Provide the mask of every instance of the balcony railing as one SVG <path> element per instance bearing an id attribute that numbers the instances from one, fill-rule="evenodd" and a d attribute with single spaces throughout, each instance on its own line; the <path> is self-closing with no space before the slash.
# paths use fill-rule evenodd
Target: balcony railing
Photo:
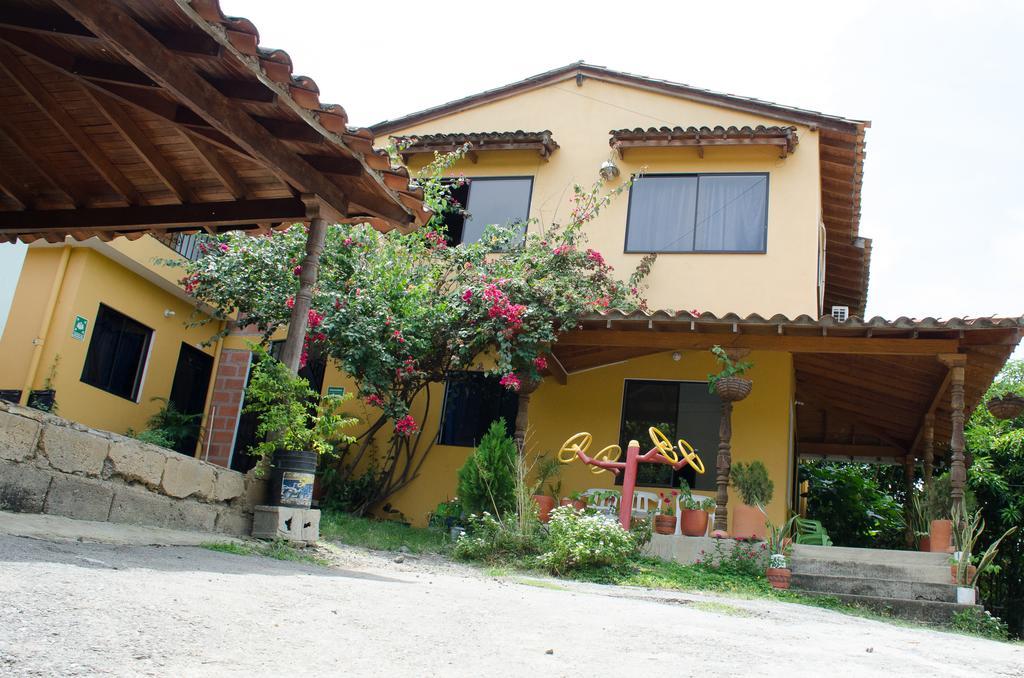
<path id="1" fill-rule="evenodd" d="M 154 236 L 156 239 L 186 259 L 194 261 L 204 255 L 200 245 L 210 240 L 208 235 L 201 233 L 186 234 L 184 233 L 170 233 L 159 236 Z"/>

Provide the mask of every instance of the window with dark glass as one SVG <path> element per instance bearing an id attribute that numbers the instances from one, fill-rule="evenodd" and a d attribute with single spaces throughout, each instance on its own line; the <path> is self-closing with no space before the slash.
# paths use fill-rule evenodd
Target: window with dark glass
<path id="1" fill-rule="evenodd" d="M 447 380 L 438 443 L 443 445 L 464 446 L 475 446 L 495 420 L 504 419 L 508 433 L 513 431 L 518 409 L 518 394 L 501 386 L 497 378 L 478 372 L 451 372 Z"/>
<path id="2" fill-rule="evenodd" d="M 716 174 L 646 175 L 638 178 L 631 188 L 627 221 L 626 252 L 762 252 L 766 251 L 768 174 L 753 174 Z"/>
<path id="3" fill-rule="evenodd" d="M 472 243 L 480 239 L 486 227 L 493 224 L 502 225 L 525 223 L 528 219 L 533 179 L 529 177 L 508 177 L 494 178 L 471 178 L 465 185 L 453 187 L 452 197 L 462 208 L 445 215 L 449 244 Z"/>
<path id="4" fill-rule="evenodd" d="M 638 486 L 679 487 L 681 479 L 686 479 L 691 488 L 699 490 L 715 490 L 714 464 L 717 452 L 721 402 L 717 395 L 709 393 L 706 382 L 627 380 L 625 384 L 619 443 L 623 451 L 623 460 L 629 440 L 638 440 L 642 454 L 653 447 L 648 431 L 651 426 L 658 428 L 675 444 L 681 437 L 694 447 L 708 471 L 699 476 L 689 465 L 677 473 L 668 465 L 643 463 L 638 466 Z M 617 485 L 622 483 L 621 473 L 616 479 Z"/>
<path id="5" fill-rule="evenodd" d="M 152 330 L 123 314 L 100 303 L 81 377 L 82 382 L 129 400 L 137 400 L 152 335 Z"/>

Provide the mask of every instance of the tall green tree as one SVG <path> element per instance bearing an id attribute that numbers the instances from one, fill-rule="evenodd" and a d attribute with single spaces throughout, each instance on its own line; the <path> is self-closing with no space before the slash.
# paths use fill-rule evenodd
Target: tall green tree
<path id="1" fill-rule="evenodd" d="M 987 410 L 984 404 L 990 398 L 1008 393 L 1024 394 L 1024 360 L 1009 361 L 972 415 L 965 432 L 968 452 L 974 457 L 968 472 L 968 484 L 976 495 L 986 526 L 979 545 L 982 550 L 1006 530 L 1014 526 L 1024 527 L 1024 414 L 1010 421 L 997 420 Z M 986 607 L 1009 624 L 1012 633 L 1018 637 L 1024 636 L 1024 536 L 1019 528 L 1016 534 L 1004 540 L 994 564 L 999 567 L 981 580 L 981 596 Z"/>
<path id="2" fill-rule="evenodd" d="M 500 518 L 516 509 L 516 467 L 518 455 L 514 440 L 508 435 L 505 422 L 499 419 L 493 422 L 475 449 L 458 472 L 457 495 L 466 512 L 477 515 L 487 512 Z"/>

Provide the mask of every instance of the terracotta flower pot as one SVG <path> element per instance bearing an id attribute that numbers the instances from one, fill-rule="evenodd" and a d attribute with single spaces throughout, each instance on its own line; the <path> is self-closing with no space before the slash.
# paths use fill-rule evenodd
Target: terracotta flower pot
<path id="1" fill-rule="evenodd" d="M 958 565 L 954 563 L 950 565 L 950 569 L 953 583 L 957 583 Z M 968 579 L 972 581 L 977 572 L 977 567 L 971 564 L 968 569 Z"/>
<path id="2" fill-rule="evenodd" d="M 556 504 L 554 498 L 546 495 L 533 495 L 533 499 L 537 504 L 539 508 L 538 519 L 543 523 L 547 523 L 550 519 L 550 512 L 555 508 Z"/>
<path id="3" fill-rule="evenodd" d="M 659 514 L 654 517 L 654 531 L 659 534 L 668 535 L 672 535 L 675 533 L 676 521 L 676 517 L 662 514 Z"/>
<path id="4" fill-rule="evenodd" d="M 684 535 L 694 537 L 705 536 L 708 524 L 708 516 L 707 512 L 700 510 L 683 509 L 681 516 L 681 530 Z"/>
<path id="5" fill-rule="evenodd" d="M 766 568 L 766 576 L 773 588 L 780 589 L 790 589 L 791 570 L 787 568 Z"/>
<path id="6" fill-rule="evenodd" d="M 919 546 L 918 547 L 919 551 L 926 552 L 930 551 L 930 536 L 923 536 L 919 538 L 918 542 Z"/>
<path id="7" fill-rule="evenodd" d="M 746 505 L 741 503 L 733 508 L 733 520 L 732 537 L 738 539 L 752 538 L 757 539 L 765 539 L 765 515 L 759 508 Z"/>
<path id="8" fill-rule="evenodd" d="M 559 506 L 567 506 L 571 505 L 574 508 L 578 510 L 582 510 L 586 509 L 587 505 L 587 499 L 583 498 L 575 500 L 567 497 L 563 497 L 559 502 Z"/>
<path id="9" fill-rule="evenodd" d="M 929 537 L 929 550 L 932 552 L 952 552 L 952 520 L 932 520 L 930 524 Z"/>

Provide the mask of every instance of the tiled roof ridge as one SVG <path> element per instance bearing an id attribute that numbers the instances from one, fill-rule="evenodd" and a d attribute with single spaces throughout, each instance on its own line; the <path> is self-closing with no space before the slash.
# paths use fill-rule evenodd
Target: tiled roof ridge
<path id="1" fill-rule="evenodd" d="M 653 320 L 693 321 L 708 323 L 727 323 L 832 327 L 911 329 L 967 329 L 990 328 L 1024 328 L 1024 316 L 957 316 L 946 318 L 933 317 L 915 318 L 904 316 L 889 320 L 877 315 L 868 319 L 852 316 L 842 323 L 828 314 L 816 318 L 805 313 L 791 318 L 784 314 L 776 314 L 768 317 L 755 313 L 742 316 L 731 312 L 720 316 L 710 312 L 695 314 L 688 311 L 676 311 L 669 309 L 627 311 L 616 309 L 610 309 L 591 315 L 590 319 Z"/>

